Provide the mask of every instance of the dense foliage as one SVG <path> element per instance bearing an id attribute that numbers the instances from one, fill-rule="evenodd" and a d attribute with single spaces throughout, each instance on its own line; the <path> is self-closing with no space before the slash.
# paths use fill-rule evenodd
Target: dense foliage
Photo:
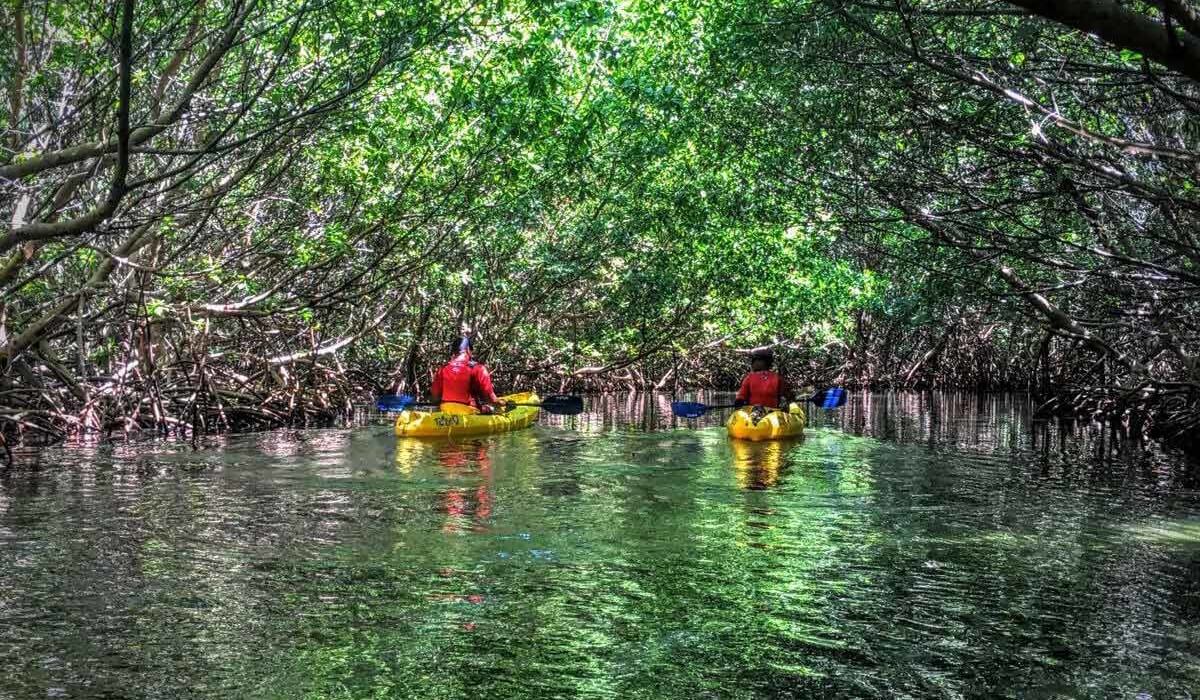
<path id="1" fill-rule="evenodd" d="M 897 3 L 744 0 L 714 4 L 598 0 L 465 3 L 247 0 L 74 2 L 9 0 L 1 16 L 11 38 L 0 60 L 6 91 L 0 159 L 0 288 L 0 430 L 57 437 L 82 430 L 206 430 L 327 417 L 382 390 L 421 390 L 451 335 L 470 325 L 502 384 L 565 387 L 727 385 L 742 368 L 739 353 L 766 343 L 782 348 L 786 369 L 806 380 L 894 386 L 1028 387 L 1055 394 L 1062 408 L 1144 409 L 1175 433 L 1196 427 L 1200 357 L 1197 162 L 1200 157 L 1200 20 L 1194 6 L 1175 0 L 1145 6 L 1098 0 L 1063 3 Z"/>

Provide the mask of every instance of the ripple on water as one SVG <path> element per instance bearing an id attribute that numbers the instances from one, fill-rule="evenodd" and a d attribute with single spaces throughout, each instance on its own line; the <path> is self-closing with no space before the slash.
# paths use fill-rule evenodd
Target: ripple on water
<path id="1" fill-rule="evenodd" d="M 473 440 L 396 442 L 387 428 L 290 432 L 215 439 L 206 451 L 168 442 L 56 449 L 0 474 L 0 648 L 9 662 L 0 672 L 0 697 L 445 697 L 1084 697 L 1181 697 L 1199 685 L 1200 497 L 1168 455 L 1107 455 L 1083 437 L 1035 442 L 1021 401 L 905 403 L 876 399 L 815 420 L 802 442 L 730 443 L 715 419 L 693 426 L 641 411 L 662 401 L 608 401 L 578 419 L 556 418 L 527 432 Z"/>

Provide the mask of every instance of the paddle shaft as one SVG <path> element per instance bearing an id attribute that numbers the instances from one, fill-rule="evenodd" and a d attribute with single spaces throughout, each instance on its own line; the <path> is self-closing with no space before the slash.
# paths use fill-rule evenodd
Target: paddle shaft
<path id="1" fill-rule="evenodd" d="M 404 404 L 406 408 L 411 407 L 440 407 L 443 402 L 413 402 Z M 520 403 L 508 402 L 503 404 L 505 406 L 527 406 L 540 407 L 542 404 L 526 403 Z M 458 404 L 466 406 L 467 404 Z M 452 404 L 456 402 L 448 402 Z"/>
<path id="2" fill-rule="evenodd" d="M 535 407 L 550 413 L 568 415 L 572 415 L 582 412 L 582 399 L 576 396 L 557 395 L 544 398 L 541 403 L 521 402 L 505 402 L 501 405 L 506 408 L 511 407 Z M 379 405 L 380 409 L 391 412 L 405 410 L 412 407 L 439 407 L 441 403 L 431 402 L 403 401 L 398 406 L 394 404 L 386 407 Z"/>
<path id="3" fill-rule="evenodd" d="M 753 405 L 749 404 L 727 404 L 725 405 L 712 405 L 707 407 L 707 410 L 748 407 Z M 817 397 L 815 395 L 810 397 L 794 399 L 796 402 L 813 403 L 817 403 Z M 771 410 L 786 410 L 786 406 L 780 406 Z M 821 396 L 822 400 L 824 397 L 822 394 Z"/>
<path id="4" fill-rule="evenodd" d="M 840 407 L 846 400 L 846 391 L 838 387 L 831 388 L 817 392 L 811 396 L 802 398 L 796 398 L 796 402 L 817 404 L 820 408 L 829 409 Z M 671 411 L 677 416 L 687 418 L 697 418 L 712 410 L 731 408 L 738 408 L 749 404 L 740 404 L 708 405 L 698 402 L 673 402 Z M 782 407 L 774 410 L 787 410 Z"/>

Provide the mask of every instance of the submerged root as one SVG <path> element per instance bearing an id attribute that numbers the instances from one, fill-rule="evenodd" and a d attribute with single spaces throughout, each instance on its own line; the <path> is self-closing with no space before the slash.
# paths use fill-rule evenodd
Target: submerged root
<path id="1" fill-rule="evenodd" d="M 369 389 L 324 368 L 318 367 L 293 377 L 286 386 L 230 386 L 220 372 L 209 372 L 199 384 L 193 381 L 195 374 L 153 375 L 150 380 L 136 379 L 117 383 L 106 377 L 94 378 L 77 393 L 37 375 L 38 390 L 0 385 L 0 444 L 42 446 L 74 439 L 118 439 L 146 435 L 193 439 L 209 433 L 257 431 L 287 426 L 325 426 L 348 416 L 353 409 L 353 397 L 371 393 Z"/>
<path id="2" fill-rule="evenodd" d="M 1071 387 L 1044 397 L 1036 412 L 1041 417 L 1066 417 L 1098 421 L 1107 425 L 1133 439 L 1150 438 L 1181 449 L 1190 454 L 1200 454 L 1200 388 L 1187 384 L 1172 383 L 1131 388 L 1107 386 Z"/>

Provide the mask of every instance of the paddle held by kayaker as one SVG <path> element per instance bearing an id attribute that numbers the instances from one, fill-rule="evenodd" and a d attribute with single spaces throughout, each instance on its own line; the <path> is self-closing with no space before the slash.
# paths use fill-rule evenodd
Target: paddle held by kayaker
<path id="1" fill-rule="evenodd" d="M 491 413 L 504 402 L 495 393 L 489 371 L 485 365 L 472 359 L 472 342 L 470 336 L 465 335 L 452 341 L 450 346 L 451 358 L 435 375 L 431 389 L 433 400 L 441 403 L 440 410 L 449 413 Z"/>
<path id="2" fill-rule="evenodd" d="M 734 405 L 739 407 L 747 405 L 759 406 L 772 409 L 777 409 L 796 399 L 791 388 L 781 375 L 772 369 L 774 359 L 772 349 L 756 350 L 751 356 L 751 372 L 744 377 L 735 398 Z"/>

